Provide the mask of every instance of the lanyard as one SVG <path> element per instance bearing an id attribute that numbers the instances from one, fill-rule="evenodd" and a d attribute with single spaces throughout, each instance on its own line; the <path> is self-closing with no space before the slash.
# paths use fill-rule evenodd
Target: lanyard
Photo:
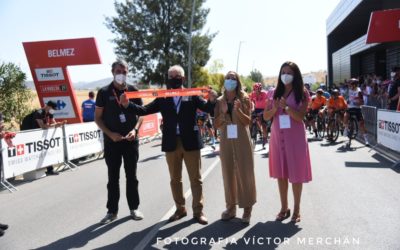
<path id="1" fill-rule="evenodd" d="M 175 99 L 173 99 L 175 107 L 176 112 L 179 113 L 180 105 L 181 105 L 182 97 L 179 97 L 178 101 L 179 102 L 175 103 Z"/>
<path id="2" fill-rule="evenodd" d="M 122 108 L 121 104 L 117 95 L 115 89 L 113 89 L 113 94 L 115 98 L 115 100 L 120 108 Z"/>

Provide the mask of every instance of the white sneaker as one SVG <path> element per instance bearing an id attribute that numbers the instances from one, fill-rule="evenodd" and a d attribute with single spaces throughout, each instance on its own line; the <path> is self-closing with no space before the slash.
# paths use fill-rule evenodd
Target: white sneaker
<path id="1" fill-rule="evenodd" d="M 368 137 L 365 133 L 364 137 L 365 145 L 368 146 L 370 145 L 368 139 Z"/>
<path id="2" fill-rule="evenodd" d="M 347 137 L 348 135 L 348 130 L 346 127 L 343 132 L 343 136 Z"/>
<path id="3" fill-rule="evenodd" d="M 103 225 L 107 224 L 115 220 L 116 218 L 117 220 L 117 214 L 107 213 L 105 217 L 100 221 L 100 224 Z"/>
<path id="4" fill-rule="evenodd" d="M 133 220 L 142 220 L 144 217 L 143 213 L 138 210 L 131 210 L 130 213 L 131 211 L 131 216 Z"/>

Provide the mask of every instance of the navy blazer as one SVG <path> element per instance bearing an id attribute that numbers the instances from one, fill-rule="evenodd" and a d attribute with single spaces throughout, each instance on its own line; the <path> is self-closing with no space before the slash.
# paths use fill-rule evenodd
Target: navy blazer
<path id="1" fill-rule="evenodd" d="M 177 142 L 176 138 L 177 136 L 176 129 L 178 123 L 183 148 L 188 151 L 195 150 L 199 150 L 203 148 L 203 144 L 197 123 L 196 114 L 197 108 L 205 112 L 209 113 L 213 111 L 215 105 L 209 102 L 207 102 L 202 98 L 198 96 L 190 96 L 188 97 L 182 97 L 179 112 L 176 112 L 174 101 L 172 97 L 166 98 L 158 98 L 143 107 L 135 105 L 131 102 L 128 108 L 133 112 L 135 112 L 139 115 L 146 115 L 160 112 L 163 118 L 162 139 L 162 151 L 169 152 L 176 150 Z"/>

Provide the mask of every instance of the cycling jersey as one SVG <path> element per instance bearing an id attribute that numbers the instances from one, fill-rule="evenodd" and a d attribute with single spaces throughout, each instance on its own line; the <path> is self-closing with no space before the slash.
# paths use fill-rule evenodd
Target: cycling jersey
<path id="1" fill-rule="evenodd" d="M 311 110 L 319 110 L 322 106 L 326 105 L 326 98 L 323 96 L 314 96 L 312 99 L 310 104 Z"/>
<path id="2" fill-rule="evenodd" d="M 329 108 L 333 108 L 337 110 L 342 110 L 347 109 L 347 103 L 343 97 L 342 96 L 338 96 L 337 99 L 334 99 L 334 97 L 331 97 L 328 101 L 327 107 Z"/>
<path id="3" fill-rule="evenodd" d="M 262 90 L 261 91 L 258 95 L 254 92 L 253 91 L 250 95 L 251 102 L 252 100 L 255 104 L 255 109 L 260 109 L 264 110 L 266 105 L 266 102 L 268 98 L 268 95 L 266 91 Z"/>
<path id="4" fill-rule="evenodd" d="M 360 101 L 360 94 L 361 90 L 358 86 L 356 89 L 357 90 L 349 89 L 348 96 L 349 94 L 348 101 L 348 108 L 360 108 L 362 104 L 362 96 Z"/>

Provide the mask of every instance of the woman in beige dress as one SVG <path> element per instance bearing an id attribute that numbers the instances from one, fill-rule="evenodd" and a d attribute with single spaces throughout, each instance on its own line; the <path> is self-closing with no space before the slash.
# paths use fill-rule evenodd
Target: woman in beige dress
<path id="1" fill-rule="evenodd" d="M 239 76 L 236 72 L 229 71 L 225 77 L 224 86 L 225 90 L 223 94 L 217 101 L 215 109 L 215 127 L 221 131 L 220 142 L 220 155 L 224 185 L 226 205 L 226 209 L 221 216 L 221 220 L 230 220 L 236 216 L 236 204 L 240 208 L 244 208 L 242 219 L 243 223 L 249 223 L 251 215 L 252 207 L 256 202 L 256 192 L 254 170 L 253 150 L 251 144 L 249 128 L 251 121 L 251 104 L 248 95 L 243 91 Z"/>

